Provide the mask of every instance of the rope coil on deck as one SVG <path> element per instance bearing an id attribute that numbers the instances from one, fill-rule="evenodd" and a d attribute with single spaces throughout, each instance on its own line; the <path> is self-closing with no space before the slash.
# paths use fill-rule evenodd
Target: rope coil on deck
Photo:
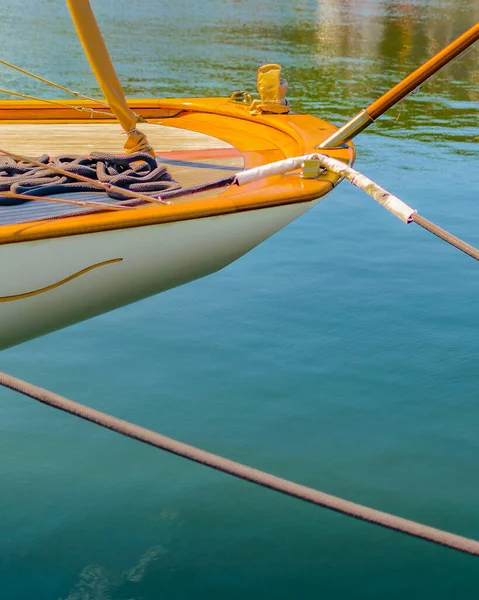
<path id="1" fill-rule="evenodd" d="M 9 191 L 16 195 L 27 194 L 35 196 L 43 196 L 73 192 L 105 192 L 112 198 L 118 200 L 130 200 L 132 192 L 155 197 L 166 191 L 178 190 L 181 186 L 173 180 L 166 166 L 160 164 L 149 154 L 140 152 L 124 156 L 95 151 L 87 157 L 72 155 L 65 155 L 51 159 L 47 154 L 33 160 L 24 158 L 17 160 L 9 156 L 0 157 L 0 205 L 7 206 L 20 204 L 30 200 L 16 197 L 1 197 L 1 192 Z M 99 189 L 99 182 L 107 187 Z"/>
<path id="2" fill-rule="evenodd" d="M 17 206 L 33 200 L 85 207 L 84 210 L 37 217 L 35 219 L 46 220 L 73 217 L 109 210 L 117 210 L 138 208 L 148 203 L 168 205 L 176 198 L 229 186 L 235 183 L 235 175 L 204 183 L 183 187 L 172 179 L 165 166 L 157 163 L 156 159 L 148 153 L 140 152 L 127 155 L 112 155 L 108 153 L 93 153 L 88 157 L 65 156 L 50 160 L 47 154 L 35 159 L 0 149 L 0 206 Z M 103 192 L 112 198 L 121 200 L 121 204 L 117 205 L 104 202 L 88 201 L 57 198 L 56 193 L 83 192 Z M 17 223 L 32 221 L 28 218 L 24 221 L 17 219 Z"/>
<path id="3" fill-rule="evenodd" d="M 472 555 L 479 556 L 479 542 L 351 502 L 250 467 L 167 437 L 158 433 L 83 405 L 4 373 L 0 372 L 0 384 L 54 408 L 64 411 L 105 428 L 182 457 L 256 484 L 334 511 L 390 529 Z"/>

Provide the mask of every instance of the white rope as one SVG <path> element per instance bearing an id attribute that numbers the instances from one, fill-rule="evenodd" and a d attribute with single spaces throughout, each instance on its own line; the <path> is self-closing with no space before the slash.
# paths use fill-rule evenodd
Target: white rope
<path id="1" fill-rule="evenodd" d="M 402 221 L 409 224 L 412 220 L 412 217 L 417 211 L 361 173 L 338 160 L 329 157 L 325 155 L 318 155 L 317 159 L 320 165 L 328 170 L 341 176 L 360 189 L 369 195 L 386 209 Z"/>
<path id="2" fill-rule="evenodd" d="M 281 175 L 294 170 L 301 168 L 305 161 L 317 158 L 318 155 L 307 155 L 286 159 L 257 167 L 241 172 L 236 175 L 236 181 L 238 185 L 243 185 L 258 180 L 276 175 Z"/>

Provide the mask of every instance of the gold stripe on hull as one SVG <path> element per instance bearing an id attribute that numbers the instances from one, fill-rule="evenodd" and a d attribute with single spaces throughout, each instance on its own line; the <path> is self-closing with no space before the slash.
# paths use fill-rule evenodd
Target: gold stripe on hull
<path id="1" fill-rule="evenodd" d="M 28 298 L 50 291 L 63 285 L 81 276 L 94 269 L 111 264 L 121 262 L 124 258 L 115 258 L 92 265 L 81 270 L 65 278 L 60 281 L 39 289 L 19 294 L 1 297 L 0 298 L 0 302 L 9 302 Z"/>

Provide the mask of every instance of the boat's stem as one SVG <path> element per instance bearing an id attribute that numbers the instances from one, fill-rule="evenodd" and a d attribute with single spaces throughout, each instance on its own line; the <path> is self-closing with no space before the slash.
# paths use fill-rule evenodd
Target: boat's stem
<path id="1" fill-rule="evenodd" d="M 461 54 L 479 39 L 479 22 L 467 31 L 416 70 L 411 74 L 388 91 L 366 108 L 362 110 L 332 135 L 320 144 L 316 148 L 329 148 L 337 146 L 351 139 L 373 123 L 380 116 L 426 81 L 450 62 Z"/>

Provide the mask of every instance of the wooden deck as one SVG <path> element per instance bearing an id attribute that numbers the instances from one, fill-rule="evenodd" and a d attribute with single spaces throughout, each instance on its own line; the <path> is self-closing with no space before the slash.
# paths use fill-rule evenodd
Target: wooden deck
<path id="1" fill-rule="evenodd" d="M 147 134 L 150 144 L 154 147 L 160 162 L 164 161 L 173 177 L 184 187 L 208 182 L 235 173 L 243 168 L 244 162 L 240 153 L 231 145 L 215 137 L 192 131 L 151 123 L 139 124 L 139 129 Z M 118 123 L 108 123 L 89 122 L 85 123 L 30 123 L 0 124 L 1 148 L 24 156 L 35 157 L 44 154 L 55 156 L 66 154 L 87 155 L 94 151 L 103 151 L 118 154 L 124 153 L 123 146 L 125 137 Z M 209 196 L 216 195 L 210 192 Z"/>
<path id="2" fill-rule="evenodd" d="M 232 103 L 226 98 L 204 98 L 170 99 L 149 98 L 130 100 L 130 107 L 148 119 L 149 124 L 139 128 L 147 131 L 160 159 L 167 163 L 176 179 L 184 186 L 223 178 L 245 168 L 252 168 L 293 156 L 313 153 L 318 143 L 335 132 L 335 126 L 310 115 L 292 113 L 283 115 L 251 115 L 244 106 Z M 337 175 L 325 174 L 315 179 L 303 179 L 292 174 L 281 177 L 275 176 L 240 187 L 232 186 L 199 195 L 191 195 L 167 205 L 144 205 L 135 210 L 102 211 L 71 218 L 58 218 L 25 225 L 19 221 L 0 226 L 0 245 L 125 229 L 226 215 L 296 204 L 304 205 L 327 195 L 339 179 Z M 84 119 L 72 108 L 46 106 L 38 101 L 0 101 L 0 147 L 26 154 L 88 153 L 93 149 L 121 152 L 124 139 L 118 125 L 111 121 L 102 119 Z M 330 150 L 330 155 L 350 165 L 354 160 L 354 145 Z M 75 100 L 72 106 L 82 102 Z"/>

